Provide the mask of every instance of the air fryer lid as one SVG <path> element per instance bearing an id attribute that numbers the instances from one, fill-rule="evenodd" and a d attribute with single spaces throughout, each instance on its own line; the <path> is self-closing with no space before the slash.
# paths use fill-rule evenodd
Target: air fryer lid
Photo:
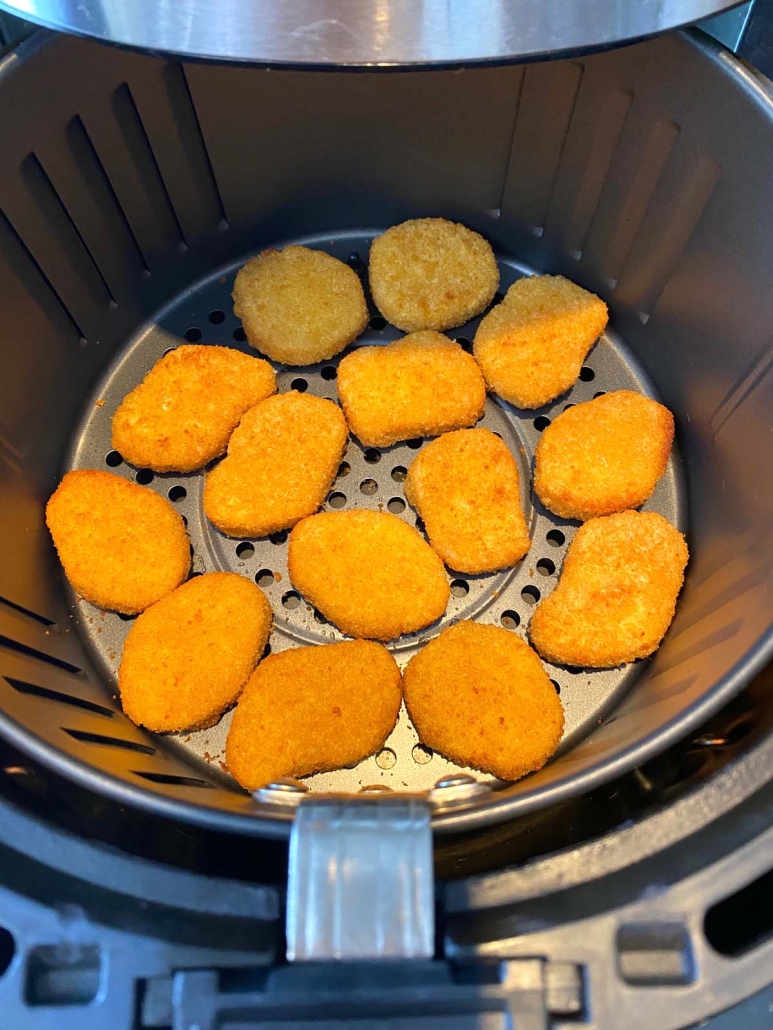
<path id="1" fill-rule="evenodd" d="M 145 50 L 211 59 L 312 66 L 431 65 L 531 58 L 610 45 L 658 34 L 718 13 L 734 5 L 735 0 L 674 0 L 668 3 L 643 3 L 636 0 L 478 0 L 462 3 L 442 3 L 437 0 L 352 3 L 345 0 L 249 0 L 223 0 L 215 6 L 204 0 L 65 0 L 0 0 L 0 7 L 38 24 L 59 30 Z"/>
<path id="2" fill-rule="evenodd" d="M 538 775 L 493 793 L 474 791 L 436 813 L 436 829 L 459 829 L 489 823 L 583 791 L 653 754 L 725 703 L 770 653 L 770 482 L 757 473 L 771 464 L 769 347 L 771 238 L 768 186 L 773 154 L 770 102 L 750 76 L 723 52 L 702 41 L 673 37 L 580 61 L 470 71 L 349 76 L 191 65 L 113 51 L 68 38 L 32 41 L 3 66 L 0 252 L 7 363 L 3 389 L 3 539 L 11 543 L 0 565 L 0 727 L 19 747 L 92 788 L 162 813 L 247 833 L 287 834 L 294 809 L 232 791 L 204 761 L 129 724 L 75 621 L 42 519 L 43 505 L 66 463 L 64 449 L 92 392 L 151 338 L 161 353 L 162 332 L 179 342 L 191 328 L 206 342 L 225 342 L 239 329 L 224 299 L 233 262 L 264 246 L 313 233 L 330 248 L 355 248 L 343 226 L 383 226 L 414 214 L 443 213 L 472 225 L 525 268 L 566 274 L 607 298 L 630 361 L 676 413 L 686 477 L 692 559 L 676 620 L 664 646 L 614 710 L 599 712 L 600 726 Z M 599 365 L 615 349 L 604 343 L 587 362 Z M 568 400 L 563 398 L 533 417 L 552 417 Z M 525 628 L 528 602 L 519 596 L 514 602 Z M 576 389 L 592 396 L 595 380 L 581 380 Z M 389 771 L 374 765 L 374 784 Z M 169 489 L 161 476 L 150 487 Z"/>

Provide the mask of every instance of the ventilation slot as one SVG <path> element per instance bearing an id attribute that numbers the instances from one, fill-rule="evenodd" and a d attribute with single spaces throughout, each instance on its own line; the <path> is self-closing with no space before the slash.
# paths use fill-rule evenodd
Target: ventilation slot
<path id="1" fill-rule="evenodd" d="M 108 717 L 114 717 L 114 711 L 97 703 L 72 695 L 6 676 L 3 677 L 10 686 L 19 693 L 33 696 Z"/>
<path id="2" fill-rule="evenodd" d="M 67 323 L 74 332 L 75 336 L 81 340 L 86 340 L 86 335 L 60 294 L 21 237 L 5 213 L 0 209 L 0 229 L 4 229 L 21 252 L 26 261 L 31 265 L 39 278 L 45 285 L 50 299 L 55 302 L 56 312 L 64 316 Z M 42 298 L 38 297 L 43 308 L 49 307 Z M 14 262 L 9 255 L 9 262 L 13 266 Z M 25 274 L 24 279 L 28 282 L 29 276 Z"/>
<path id="3" fill-rule="evenodd" d="M 18 642 L 1 634 L 0 637 L 0 646 L 12 651 L 35 659 L 74 674 L 79 674 L 83 671 L 77 666 L 64 660 L 40 651 L 27 645 Z"/>
<path id="4" fill-rule="evenodd" d="M 0 596 L 0 603 L 13 611 L 29 618 L 47 627 L 54 626 L 56 622 L 13 602 L 6 598 Z"/>
<path id="5" fill-rule="evenodd" d="M 212 784 L 207 781 L 197 778 L 168 774 L 133 770 L 134 774 L 144 779 L 157 784 L 212 789 Z"/>
<path id="6" fill-rule="evenodd" d="M 716 904 L 707 911 L 704 922 L 704 933 L 711 946 L 720 954 L 733 958 L 741 956 L 769 939 L 773 933 L 773 908 L 769 902 L 773 892 L 773 870 L 771 870 L 739 891 Z"/>
<path id="7" fill-rule="evenodd" d="M 147 134 L 128 84 L 124 83 L 117 88 L 113 96 L 113 109 L 119 124 L 128 152 L 128 159 L 134 163 L 155 218 L 163 228 L 164 236 L 175 235 L 182 248 L 186 248 L 184 235 L 167 190 Z"/>
<path id="8" fill-rule="evenodd" d="M 99 734 L 62 727 L 65 733 L 80 742 L 122 749 L 153 756 L 157 753 L 155 748 L 134 741 L 106 736 Z"/>

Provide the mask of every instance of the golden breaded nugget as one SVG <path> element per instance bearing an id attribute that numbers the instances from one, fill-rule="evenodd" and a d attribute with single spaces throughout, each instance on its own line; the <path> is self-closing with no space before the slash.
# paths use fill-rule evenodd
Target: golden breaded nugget
<path id="1" fill-rule="evenodd" d="M 499 272 L 491 246 L 482 236 L 462 225 L 442 218 L 423 218 L 410 220 L 389 229 L 372 242 L 369 260 L 369 281 L 372 297 L 381 314 L 391 323 L 406 332 L 429 329 L 440 331 L 461 325 L 481 312 L 488 306 L 499 285 Z"/>
<path id="2" fill-rule="evenodd" d="M 625 512 L 588 521 L 579 529 L 566 554 L 560 580 L 553 593 L 537 606 L 531 620 L 530 635 L 532 643 L 546 660 L 563 664 L 595 668 L 611 667 L 646 657 L 655 651 L 672 621 L 688 558 L 688 551 L 683 535 L 658 513 Z"/>
<path id="3" fill-rule="evenodd" d="M 563 277 L 546 275 L 519 279 L 511 286 L 502 302 L 484 317 L 475 335 L 474 353 L 490 390 L 511 403 L 523 408 L 538 408 L 568 390 L 578 377 L 584 358 L 607 324 L 608 314 L 606 305 L 602 300 Z"/>
<path id="4" fill-rule="evenodd" d="M 439 618 L 445 611 L 450 595 L 449 583 L 442 563 L 418 532 L 395 515 L 363 510 L 319 513 L 299 523 L 290 534 L 288 564 L 291 581 L 303 595 L 345 634 L 387 641 L 422 628 Z"/>
<path id="5" fill-rule="evenodd" d="M 458 764 L 475 768 L 512 781 L 542 767 L 556 750 L 563 734 L 564 718 L 562 705 L 536 653 L 521 638 L 501 627 L 462 621 L 443 631 L 410 660 L 404 672 L 404 695 L 407 709 L 422 742 Z"/>
<path id="6" fill-rule="evenodd" d="M 351 430 L 365 446 L 381 447 L 414 437 L 435 436 L 451 430 L 473 425 L 483 415 L 486 394 L 485 383 L 475 360 L 454 341 L 438 333 L 428 331 L 411 334 L 386 346 L 368 346 L 359 348 L 340 362 L 338 372 L 338 390 Z"/>
<path id="7" fill-rule="evenodd" d="M 170 503 L 153 491 L 105 471 L 81 470 L 67 473 L 46 506 L 46 521 L 67 577 L 76 593 L 93 604 L 126 614 L 141 612 L 175 589 L 187 576 L 190 566 L 190 542 L 183 520 Z"/>
<path id="8" fill-rule="evenodd" d="M 226 744 L 226 760 L 230 772 L 242 786 L 251 791 L 283 777 L 298 778 L 355 764 L 381 748 L 396 722 L 401 702 L 401 677 L 396 662 L 384 647 L 371 641 L 356 641 L 292 649 L 267 658 L 252 675 L 234 713 Z"/>
<path id="9" fill-rule="evenodd" d="M 142 383 L 126 396 L 114 415 L 112 425 L 112 445 L 130 464 L 163 472 L 189 472 L 200 468 L 225 452 L 231 434 L 242 416 L 247 410 L 276 391 L 276 376 L 268 362 L 243 354 L 232 348 L 216 346 L 180 346 L 163 356 L 146 375 Z"/>
<path id="10" fill-rule="evenodd" d="M 226 458 L 207 476 L 203 496 L 204 512 L 213 524 L 229 536 L 259 537 L 287 528 L 316 511 L 323 501 L 338 469 L 348 436 L 345 420 L 339 407 L 331 401 L 294 391 L 269 398 L 248 411 L 231 437 Z"/>
<path id="11" fill-rule="evenodd" d="M 653 400 L 633 391 L 619 390 L 577 405 L 562 413 L 544 430 L 535 452 L 534 489 L 543 504 L 557 515 L 582 521 L 637 507 L 651 496 L 666 467 L 674 435 L 674 420 L 670 410 Z"/>
<path id="12" fill-rule="evenodd" d="M 132 721 L 151 730 L 161 733 L 206 728 L 215 724 L 226 709 L 234 704 L 265 649 L 271 626 L 271 608 L 265 596 L 254 583 L 234 573 L 216 572 L 195 577 L 140 615 L 126 638 L 119 670 L 118 683 L 123 709 Z"/>
<path id="13" fill-rule="evenodd" d="M 242 321 L 247 339 L 251 345 L 272 359 L 291 365 L 311 364 L 329 359 L 342 350 L 360 334 L 368 323 L 367 305 L 361 283 L 355 272 L 341 261 L 322 251 L 291 244 L 282 250 L 269 249 L 251 259 L 237 274 L 233 290 L 234 312 Z"/>
<path id="14" fill-rule="evenodd" d="M 410 466 L 405 483 L 405 495 L 424 521 L 431 545 L 449 568 L 473 574 L 508 568 L 520 560 L 529 549 L 530 541 L 521 503 L 518 466 L 501 438 L 484 428 L 448 432 L 427 445 Z"/>

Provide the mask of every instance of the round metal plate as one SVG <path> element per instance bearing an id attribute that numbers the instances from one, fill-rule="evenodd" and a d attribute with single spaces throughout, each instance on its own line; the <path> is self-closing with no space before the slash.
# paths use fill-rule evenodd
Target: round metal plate
<path id="1" fill-rule="evenodd" d="M 271 602 L 275 621 L 270 640 L 271 651 L 344 639 L 341 633 L 299 596 L 288 579 L 286 532 L 265 539 L 237 540 L 222 535 L 204 517 L 201 500 L 204 475 L 155 474 L 128 466 L 110 447 L 111 419 L 119 403 L 166 350 L 184 343 L 225 344 L 250 353 L 230 301 L 235 265 L 189 291 L 128 343 L 90 398 L 84 418 L 73 441 L 69 465 L 73 468 L 105 468 L 149 486 L 172 500 L 187 520 L 193 548 L 193 573 L 228 569 L 257 581 Z M 388 645 L 402 668 L 423 643 L 453 621 L 466 618 L 501 625 L 524 637 L 534 604 L 554 588 L 566 549 L 578 525 L 548 513 L 529 492 L 533 452 L 543 428 L 567 406 L 611 390 L 628 387 L 655 397 L 653 386 L 624 344 L 611 330 L 593 348 L 573 389 L 543 409 L 525 412 L 490 397 L 480 424 L 500 434 L 519 463 L 524 507 L 533 544 L 526 558 L 513 569 L 491 575 L 465 576 L 448 572 L 452 595 L 445 617 L 420 633 L 404 637 Z M 355 791 L 378 784 L 397 790 L 425 791 L 460 768 L 422 746 L 404 709 L 383 750 L 352 768 L 310 777 L 306 782 L 313 791 Z M 416 440 L 382 449 L 364 448 L 352 437 L 325 506 L 329 510 L 358 507 L 392 512 L 414 526 L 418 518 L 403 496 L 403 476 L 424 441 Z M 596 726 L 639 677 L 640 663 L 617 669 L 597 671 L 546 665 L 564 706 L 567 724 L 559 753 L 565 752 Z M 106 613 L 81 600 L 77 602 L 79 628 L 108 688 L 114 692 L 122 645 L 132 621 L 113 613 Z M 163 738 L 165 746 L 185 756 L 194 766 L 232 785 L 223 760 L 230 713 L 215 728 Z M 337 360 L 301 369 L 276 365 L 279 391 L 298 389 L 337 401 L 336 376 Z M 686 516 L 685 488 L 677 455 L 672 455 L 667 471 L 645 509 L 659 511 L 683 530 Z M 309 237 L 292 241 L 323 249 L 363 272 L 373 232 L 350 232 L 331 237 Z M 386 343 L 402 335 L 374 312 L 370 325 L 354 346 Z M 507 256 L 500 256 L 501 291 L 530 270 Z M 470 346 L 479 319 L 448 334 Z"/>

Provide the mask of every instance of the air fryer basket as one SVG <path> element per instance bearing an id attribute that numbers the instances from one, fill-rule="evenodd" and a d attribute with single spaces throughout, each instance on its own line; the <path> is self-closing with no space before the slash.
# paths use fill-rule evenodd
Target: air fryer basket
<path id="1" fill-rule="evenodd" d="M 2 554 L 0 570 L 0 728 L 16 745 L 92 788 L 158 812 L 248 833 L 286 834 L 293 809 L 254 801 L 183 744 L 143 733 L 122 716 L 110 677 L 125 624 L 70 602 L 42 519 L 45 501 L 67 463 L 105 466 L 109 411 L 156 357 L 185 337 L 243 345 L 226 299 L 234 266 L 248 254 L 272 243 L 305 238 L 343 257 L 365 253 L 372 232 L 404 217 L 442 213 L 483 231 L 501 256 L 504 283 L 523 270 L 560 272 L 606 297 L 615 331 L 588 359 L 589 372 L 569 397 L 527 417 L 492 406 L 488 417 L 530 450 L 540 430 L 534 419 L 551 417 L 572 401 L 633 381 L 656 393 L 677 415 L 679 454 L 653 504 L 687 528 L 692 558 L 675 622 L 656 658 L 619 674 L 554 670 L 579 738 L 541 773 L 434 814 L 437 830 L 477 826 L 584 791 L 653 755 L 727 701 L 770 656 L 771 636 L 771 319 L 773 120 L 767 94 L 733 58 L 699 36 L 675 36 L 580 60 L 485 69 L 423 72 L 312 73 L 190 64 L 109 50 L 92 43 L 40 34 L 0 65 L 0 292 L 3 330 L 0 426 Z M 220 551 L 199 538 L 198 569 L 226 565 L 259 577 L 272 542 L 252 542 L 253 554 Z M 529 610 L 523 587 L 548 585 L 528 562 L 506 586 L 523 633 Z M 429 786 L 447 767 L 414 760 L 407 736 L 397 761 L 413 762 L 410 784 Z M 310 389 L 335 395 L 332 373 L 320 368 L 279 376 L 284 387 L 303 377 Z M 380 461 L 376 495 L 389 504 L 387 471 L 410 460 L 410 448 Z M 284 618 L 298 640 L 329 632 L 303 608 L 294 621 Z M 400 786 L 400 768 L 371 765 L 374 781 Z M 369 456 L 353 449 L 352 483 L 368 475 Z M 189 523 L 201 525 L 194 489 L 183 500 Z M 535 541 L 546 547 L 547 517 L 534 512 Z M 183 479 L 156 477 L 150 485 L 166 493 Z M 365 785 L 363 773 L 320 786 Z M 488 587 L 467 583 L 471 602 Z"/>

